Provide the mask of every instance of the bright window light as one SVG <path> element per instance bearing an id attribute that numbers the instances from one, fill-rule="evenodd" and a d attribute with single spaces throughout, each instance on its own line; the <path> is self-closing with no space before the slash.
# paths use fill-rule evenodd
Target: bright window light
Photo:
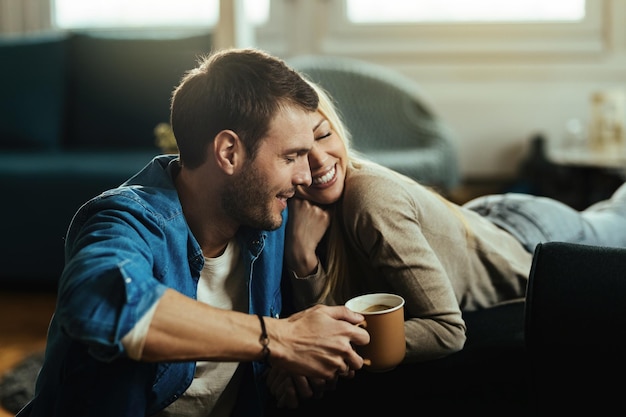
<path id="1" fill-rule="evenodd" d="M 180 27 L 189 26 L 212 27 L 217 23 L 219 14 L 219 0 L 186 0 L 166 1 L 144 0 L 53 0 L 53 10 L 56 26 L 60 28 L 85 28 Z M 258 25 L 267 21 L 269 12 L 269 0 L 244 0 L 246 16 L 252 24 Z"/>
<path id="2" fill-rule="evenodd" d="M 585 0 L 520 0 L 516 1 L 508 0 L 384 0 L 384 7 L 380 7 L 380 0 L 346 0 L 348 20 L 355 23 L 434 22 L 531 22 L 564 21 L 581 21 L 585 16 Z"/>

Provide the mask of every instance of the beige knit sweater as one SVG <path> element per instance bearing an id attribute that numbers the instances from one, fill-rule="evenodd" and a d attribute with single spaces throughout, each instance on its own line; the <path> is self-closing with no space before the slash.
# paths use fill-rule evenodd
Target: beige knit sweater
<path id="1" fill-rule="evenodd" d="M 406 362 L 415 362 L 439 358 L 462 349 L 466 339 L 464 322 L 460 311 L 471 311 L 492 306 L 524 296 L 532 257 L 514 237 L 473 212 L 445 201 L 429 189 L 407 178 L 378 165 L 365 165 L 348 169 L 343 199 L 338 204 L 344 222 L 347 251 L 350 259 L 347 295 L 334 294 L 327 302 L 332 305 L 346 302 L 346 297 L 372 292 L 390 292 L 402 295 L 405 299 L 405 324 L 407 348 Z M 325 279 L 324 270 L 320 267 L 315 275 L 301 278 L 293 276 L 292 281 L 297 307 L 305 307 L 314 301 L 321 290 Z"/>

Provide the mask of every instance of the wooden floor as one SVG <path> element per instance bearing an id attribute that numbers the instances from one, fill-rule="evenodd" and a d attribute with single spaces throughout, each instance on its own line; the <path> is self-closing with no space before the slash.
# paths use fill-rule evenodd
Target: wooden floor
<path id="1" fill-rule="evenodd" d="M 27 356 L 33 353 L 40 352 L 45 348 L 47 328 L 55 306 L 56 296 L 53 292 L 40 293 L 21 291 L 0 291 L 0 379 L 6 371 L 11 369 Z M 13 417 L 13 414 L 0 407 L 0 417 Z"/>

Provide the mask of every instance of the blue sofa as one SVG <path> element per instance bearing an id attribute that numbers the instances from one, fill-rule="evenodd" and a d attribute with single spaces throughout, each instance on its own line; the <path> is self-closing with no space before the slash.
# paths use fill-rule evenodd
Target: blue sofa
<path id="1" fill-rule="evenodd" d="M 0 37 L 0 195 L 3 203 L 0 207 L 0 251 L 2 262 L 0 269 L 0 288 L 22 287 L 30 289 L 55 287 L 64 264 L 63 247 L 65 233 L 73 215 L 82 203 L 106 189 L 119 185 L 161 152 L 155 141 L 154 129 L 157 124 L 169 121 L 169 106 L 171 93 L 185 71 L 195 66 L 198 56 L 211 50 L 211 35 L 207 33 L 132 36 L 119 33 L 62 32 L 32 35 L 25 37 Z"/>

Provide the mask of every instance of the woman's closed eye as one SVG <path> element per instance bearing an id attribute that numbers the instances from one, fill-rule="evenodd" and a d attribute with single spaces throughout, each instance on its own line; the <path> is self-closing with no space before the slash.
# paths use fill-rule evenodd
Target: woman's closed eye
<path id="1" fill-rule="evenodd" d="M 328 120 L 323 120 L 315 130 L 314 135 L 315 133 L 315 140 L 322 140 L 327 138 L 331 136 L 333 132 L 329 123 Z"/>
<path id="2" fill-rule="evenodd" d="M 331 136 L 332 135 L 332 131 L 327 131 L 329 132 L 320 135 L 315 138 L 316 142 L 318 140 L 322 140 Z"/>

